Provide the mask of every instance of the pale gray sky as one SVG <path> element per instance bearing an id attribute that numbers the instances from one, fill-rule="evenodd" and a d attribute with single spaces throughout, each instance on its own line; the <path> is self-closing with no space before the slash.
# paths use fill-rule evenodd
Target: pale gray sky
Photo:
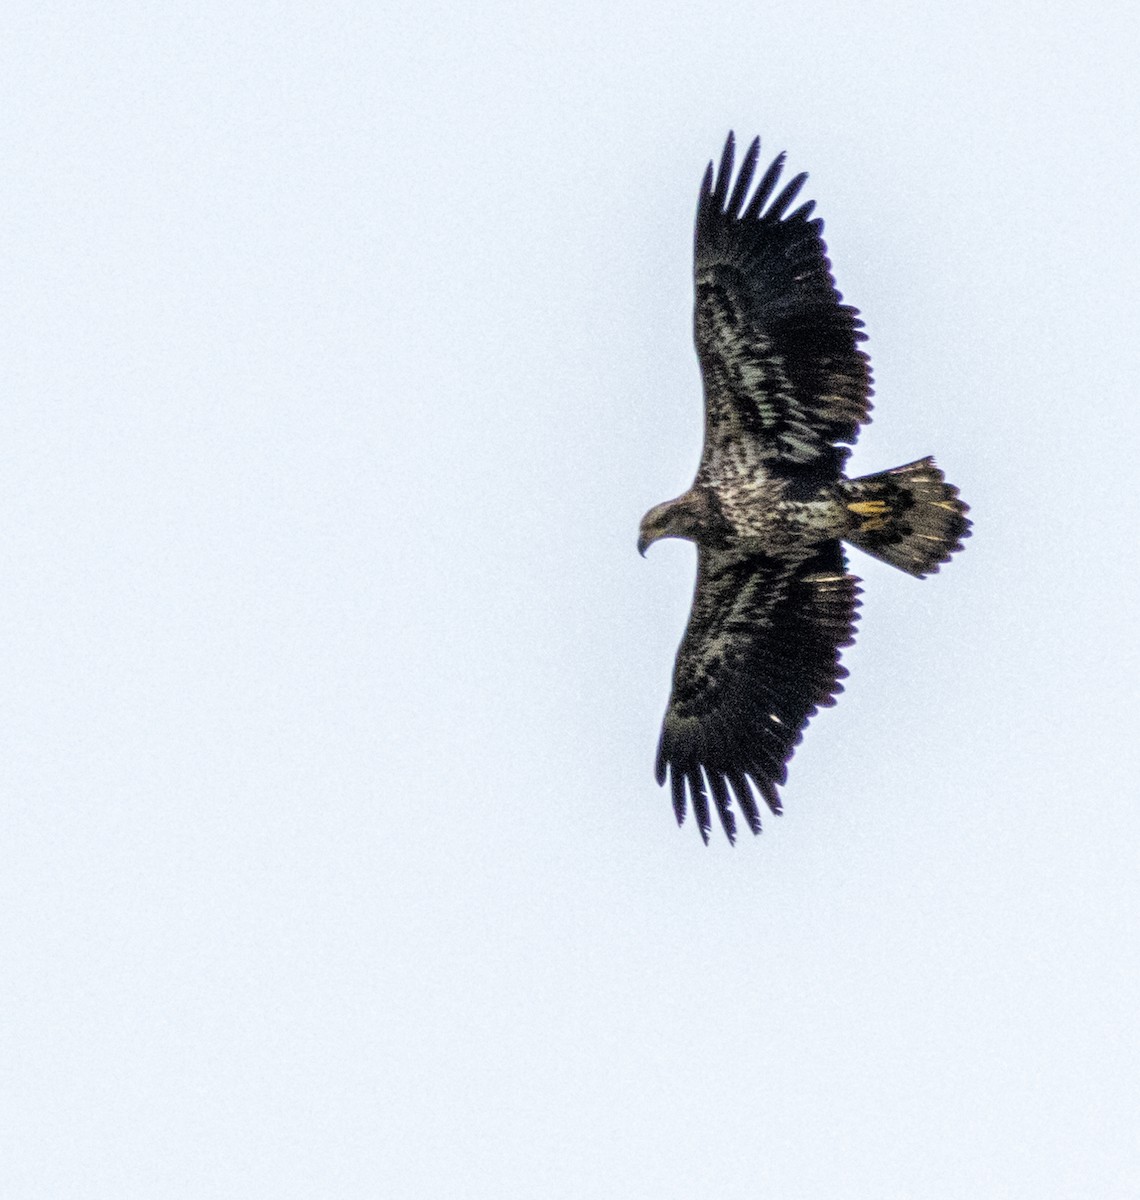
<path id="1" fill-rule="evenodd" d="M 1133 1200 L 1140 1195 L 1140 793 L 1137 528 L 1140 20 L 1130 4 L 611 4 L 77 4 L 9 4 L 0 49 L 3 249 L 0 438 L 0 812 L 0 1190 L 7 1199 L 601 1197 L 625 1200 Z M 974 509 L 976 535 L 943 574 L 920 584 L 853 552 L 866 597 L 846 695 L 813 724 L 792 765 L 784 818 L 733 848 L 677 827 L 652 775 L 653 749 L 692 584 L 692 547 L 663 542 L 642 562 L 634 547 L 641 512 L 688 485 L 700 446 L 699 380 L 690 338 L 692 220 L 700 176 L 730 127 L 810 173 L 841 290 L 866 316 L 878 396 L 851 468 L 868 473 L 933 452 Z"/>

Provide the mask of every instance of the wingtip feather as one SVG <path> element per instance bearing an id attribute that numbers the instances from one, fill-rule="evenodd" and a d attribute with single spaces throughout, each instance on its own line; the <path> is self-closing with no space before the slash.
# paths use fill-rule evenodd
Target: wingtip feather
<path id="1" fill-rule="evenodd" d="M 737 175 L 736 181 L 727 204 L 727 216 L 737 218 L 742 208 L 743 203 L 753 178 L 760 147 L 760 140 L 758 136 L 750 144 L 741 162 Z"/>
<path id="2" fill-rule="evenodd" d="M 714 177 L 714 163 L 710 160 L 708 164 L 702 180 L 701 191 L 701 200 L 705 202 L 711 195 Z"/>
<path id="3" fill-rule="evenodd" d="M 702 839 L 707 846 L 711 829 L 711 822 L 707 796 L 700 777 L 699 768 L 694 768 L 687 776 L 689 787 L 689 791 L 694 813 Z"/>
<path id="4" fill-rule="evenodd" d="M 756 778 L 756 784 L 763 798 L 771 811 L 776 815 L 782 815 L 782 804 L 775 786 L 772 780 L 760 776 Z"/>
<path id="5" fill-rule="evenodd" d="M 716 177 L 712 198 L 718 210 L 723 210 L 733 166 L 735 149 L 734 133 L 730 131 L 727 136 Z"/>
<path id="6" fill-rule="evenodd" d="M 736 820 L 731 808 L 731 803 L 724 777 L 720 773 L 705 771 L 718 815 L 730 844 L 735 844 L 736 838 Z"/>
<path id="7" fill-rule="evenodd" d="M 765 220 L 780 220 L 805 183 L 808 177 L 807 172 L 802 172 L 791 179 L 769 207 L 765 215 Z"/>
<path id="8" fill-rule="evenodd" d="M 759 183 L 753 196 L 742 216 L 742 219 L 757 219 L 764 204 L 770 196 L 783 169 L 786 157 L 786 152 L 781 151 L 767 168 Z"/>
<path id="9" fill-rule="evenodd" d="M 753 834 L 758 836 L 761 832 L 762 826 L 757 804 L 748 780 L 747 774 L 742 773 L 729 776 L 729 782 L 738 804 Z"/>
<path id="10" fill-rule="evenodd" d="M 683 825 L 687 812 L 685 793 L 685 782 L 684 777 L 671 767 L 670 772 L 670 778 L 672 802 L 675 818 L 678 826 Z"/>

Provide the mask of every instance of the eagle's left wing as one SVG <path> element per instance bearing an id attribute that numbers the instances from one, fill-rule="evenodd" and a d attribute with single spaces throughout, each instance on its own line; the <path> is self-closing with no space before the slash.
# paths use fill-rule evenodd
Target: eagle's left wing
<path id="1" fill-rule="evenodd" d="M 752 191 L 760 140 L 751 143 L 733 183 L 734 139 L 730 133 L 716 175 L 710 163 L 702 185 L 695 228 L 695 338 L 705 389 L 705 438 L 699 480 L 767 468 L 821 466 L 837 475 L 848 453 L 835 443 L 853 443 L 870 410 L 871 378 L 867 355 L 857 347 L 864 338 L 857 309 L 840 301 L 821 234 L 824 222 L 813 217 L 811 201 L 788 213 L 807 175 L 797 175 L 773 199 L 783 166 L 783 154 L 775 159 Z"/>
<path id="2" fill-rule="evenodd" d="M 835 541 L 811 548 L 795 561 L 759 556 L 739 558 L 701 546 L 695 595 L 689 623 L 677 656 L 672 694 L 663 724 L 657 759 L 657 782 L 664 784 L 668 769 L 678 824 L 686 814 L 686 784 L 704 841 L 708 842 L 710 793 L 730 842 L 736 838 L 729 787 L 754 833 L 761 827 L 753 786 L 774 813 L 781 809 L 777 788 L 786 781 L 786 765 L 810 717 L 822 706 L 831 706 L 847 672 L 839 663 L 839 648 L 852 643 L 859 581 L 847 573 L 842 547 Z"/>

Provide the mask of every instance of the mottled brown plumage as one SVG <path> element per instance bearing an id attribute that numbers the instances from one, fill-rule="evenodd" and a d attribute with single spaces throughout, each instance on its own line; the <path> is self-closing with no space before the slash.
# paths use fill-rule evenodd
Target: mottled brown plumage
<path id="1" fill-rule="evenodd" d="M 839 650 L 853 641 L 859 582 L 846 571 L 843 540 L 919 578 L 938 570 L 969 534 L 966 507 L 929 458 L 862 479 L 846 480 L 842 470 L 860 425 L 869 419 L 871 378 L 858 311 L 840 301 L 812 202 L 789 211 L 807 176 L 800 174 L 775 195 L 785 156 L 779 155 L 753 189 L 760 139 L 751 144 L 733 181 L 734 140 L 730 133 L 717 172 L 710 163 L 703 182 L 696 221 L 694 330 L 705 391 L 705 440 L 696 480 L 684 495 L 650 510 L 641 523 L 639 551 L 661 537 L 686 537 L 698 545 L 698 570 L 692 612 L 678 655 L 657 757 L 657 781 L 669 780 L 678 823 L 691 801 L 702 837 L 708 842 L 711 801 L 730 840 L 736 838 L 733 798 L 754 832 L 760 832 L 760 802 L 778 814 L 789 760 L 811 715 L 841 692 Z"/>

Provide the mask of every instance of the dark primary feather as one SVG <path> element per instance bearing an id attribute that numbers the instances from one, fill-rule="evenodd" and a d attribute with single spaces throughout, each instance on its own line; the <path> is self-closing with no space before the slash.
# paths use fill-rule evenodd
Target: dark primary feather
<path id="1" fill-rule="evenodd" d="M 852 643 L 859 582 L 847 573 L 841 544 L 827 541 L 789 561 L 761 556 L 740 557 L 700 546 L 694 604 L 675 665 L 673 687 L 658 749 L 657 778 L 663 784 L 668 770 L 677 820 L 685 818 L 687 790 L 704 840 L 708 842 L 710 795 L 730 841 L 735 839 L 735 820 L 729 803 L 733 794 L 753 832 L 760 832 L 760 817 L 753 789 L 775 813 L 781 811 L 777 788 L 786 781 L 786 766 L 808 720 L 820 707 L 832 705 L 846 671 L 839 663 L 839 649 Z"/>
<path id="2" fill-rule="evenodd" d="M 853 443 L 870 410 L 871 378 L 867 357 L 857 346 L 864 337 L 856 308 L 842 304 L 831 274 L 820 219 L 809 219 L 815 205 L 808 202 L 786 215 L 807 177 L 798 174 L 772 200 L 783 166 L 783 154 L 769 166 L 746 205 L 759 156 L 759 138 L 747 149 L 732 187 L 734 140 L 730 133 L 716 174 L 710 164 L 703 181 L 697 215 L 695 246 L 695 339 L 705 385 L 706 435 L 699 478 L 716 477 L 728 456 L 740 467 L 776 469 L 815 466 L 836 476 L 848 453 L 834 443 Z"/>

